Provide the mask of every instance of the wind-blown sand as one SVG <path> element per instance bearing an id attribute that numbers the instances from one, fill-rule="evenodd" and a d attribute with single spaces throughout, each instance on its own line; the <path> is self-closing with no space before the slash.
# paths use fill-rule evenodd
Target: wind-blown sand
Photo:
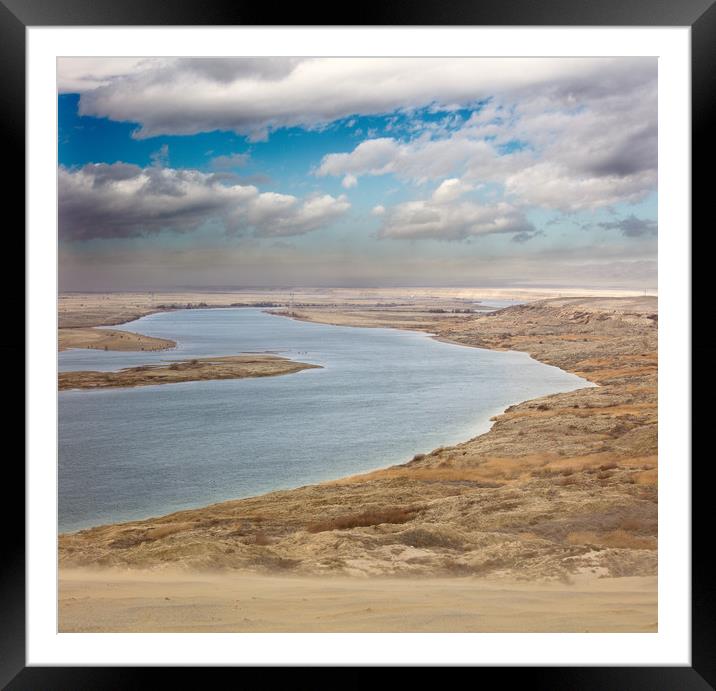
<path id="1" fill-rule="evenodd" d="M 83 571 L 64 571 L 59 592 L 60 632 L 491 632 L 584 632 L 623 631 L 652 632 L 657 630 L 656 581 L 654 577 L 611 579 L 583 578 L 571 585 L 487 580 L 470 578 L 375 579 L 271 576 L 214 573 Z"/>
<path id="2" fill-rule="evenodd" d="M 160 365 L 147 365 L 125 368 L 115 372 L 95 371 L 74 371 L 60 372 L 58 376 L 59 390 L 129 387 L 212 380 L 234 379 L 283 375 L 321 366 L 294 361 L 280 356 L 245 354 L 243 355 L 179 360 Z"/>
<path id="3" fill-rule="evenodd" d="M 467 345 L 527 351 L 541 361 L 581 375 L 600 386 L 528 401 L 506 409 L 488 433 L 458 445 L 434 450 L 402 465 L 335 481 L 118 525 L 103 526 L 59 537 L 59 555 L 63 585 L 71 568 L 94 566 L 152 570 L 159 580 L 162 572 L 225 570 L 227 579 L 288 574 L 280 582 L 306 588 L 307 598 L 348 576 L 370 576 L 381 589 L 388 575 L 402 580 L 417 575 L 416 585 L 435 579 L 456 584 L 496 578 L 508 583 L 529 579 L 543 593 L 544 611 L 555 613 L 531 616 L 511 589 L 495 590 L 496 608 L 515 611 L 514 630 L 639 630 L 655 625 L 657 546 L 657 299 L 641 298 L 560 298 L 512 307 L 489 315 L 432 313 L 421 308 L 412 323 L 399 322 L 392 325 L 430 330 L 436 336 Z M 373 309 L 351 305 L 301 308 L 294 306 L 289 315 L 303 320 L 369 325 Z M 126 600 L 102 603 L 105 626 L 128 622 L 126 610 L 146 605 L 141 577 Z M 585 578 L 609 590 L 616 604 L 578 607 L 579 598 L 565 602 Z M 384 604 L 370 612 L 373 623 L 352 618 L 344 626 L 380 626 L 392 596 L 385 595 Z M 211 611 L 197 599 L 180 626 L 187 631 Z M 299 615 L 284 610 L 282 623 L 267 619 L 266 630 L 304 625 Z M 633 606 L 632 585 L 653 598 L 649 616 Z M 61 627 L 80 621 L 69 606 L 61 610 Z M 407 600 L 403 631 L 419 625 Z M 87 580 L 86 611 L 97 605 L 96 592 Z M 391 325 L 386 314 L 379 314 L 381 326 Z M 74 587 L 81 591 L 80 577 L 73 577 Z M 90 616 L 77 626 L 93 624 Z"/>

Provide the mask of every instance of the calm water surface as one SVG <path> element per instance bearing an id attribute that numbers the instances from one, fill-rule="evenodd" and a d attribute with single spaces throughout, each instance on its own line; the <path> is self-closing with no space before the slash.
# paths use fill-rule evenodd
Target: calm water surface
<path id="1" fill-rule="evenodd" d="M 177 347 L 171 351 L 123 353 L 73 349 L 59 354 L 59 370 L 109 370 L 176 359 L 268 351 L 324 367 L 272 378 L 199 382 L 99 391 L 66 391 L 59 394 L 59 530 L 69 531 L 109 522 L 129 520 L 339 477 L 407 461 L 413 454 L 465 440 L 490 428 L 489 418 L 513 403 L 547 394 L 572 390 L 588 385 L 585 380 L 534 360 L 524 353 L 490 351 L 439 342 L 424 334 L 388 329 L 369 329 L 312 324 L 270 315 L 253 308 L 178 311 L 154 314 L 116 328 L 177 340 Z"/>

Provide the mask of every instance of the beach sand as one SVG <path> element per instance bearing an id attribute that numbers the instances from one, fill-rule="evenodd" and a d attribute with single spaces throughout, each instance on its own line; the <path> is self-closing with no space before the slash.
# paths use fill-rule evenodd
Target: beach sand
<path id="1" fill-rule="evenodd" d="M 271 576 L 229 573 L 136 572 L 64 570 L 60 574 L 59 625 L 60 632 L 534 632 L 653 632 L 657 630 L 657 596 L 655 576 L 607 579 L 583 577 L 570 584 L 504 581 L 469 578 L 385 579 Z"/>

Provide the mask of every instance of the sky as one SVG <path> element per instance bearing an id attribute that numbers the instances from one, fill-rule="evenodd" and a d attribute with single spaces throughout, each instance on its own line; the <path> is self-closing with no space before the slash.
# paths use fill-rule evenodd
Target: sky
<path id="1" fill-rule="evenodd" d="M 58 58 L 58 214 L 60 290 L 73 291 L 352 286 L 570 287 L 655 291 L 657 283 L 657 60 L 653 58 L 193 58 Z"/>

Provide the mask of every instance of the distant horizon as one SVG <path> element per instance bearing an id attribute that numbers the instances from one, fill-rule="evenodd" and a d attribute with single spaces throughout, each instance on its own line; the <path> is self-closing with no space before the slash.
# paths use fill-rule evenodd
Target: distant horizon
<path id="1" fill-rule="evenodd" d="M 467 285 L 543 289 L 580 285 L 586 290 L 657 291 L 657 59 L 649 58 L 58 58 L 58 193 L 59 285 L 61 292 L 156 291 L 251 285 L 265 290 L 277 285 L 356 287 L 462 286 Z"/>
<path id="2" fill-rule="evenodd" d="M 127 293 L 179 293 L 188 292 L 205 293 L 319 291 L 343 290 L 348 291 L 381 291 L 420 290 L 492 292 L 574 292 L 583 291 L 587 293 L 628 293 L 637 295 L 658 296 L 657 288 L 647 288 L 643 289 L 600 286 L 594 287 L 585 286 L 551 285 L 536 286 L 516 285 L 491 286 L 469 285 L 367 285 L 293 285 L 271 286 L 254 285 L 236 286 L 179 286 L 151 289 L 152 288 L 135 289 L 59 290 L 59 294 L 74 293 L 78 294 Z"/>

